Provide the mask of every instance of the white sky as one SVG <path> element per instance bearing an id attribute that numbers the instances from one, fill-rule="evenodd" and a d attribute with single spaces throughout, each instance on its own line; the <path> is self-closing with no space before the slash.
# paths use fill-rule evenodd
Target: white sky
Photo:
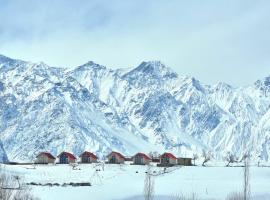
<path id="1" fill-rule="evenodd" d="M 113 68 L 138 66 L 142 61 L 155 60 L 160 60 L 179 74 L 193 76 L 205 83 L 211 84 L 220 81 L 226 82 L 237 86 L 251 84 L 256 80 L 270 75 L 270 1 L 231 0 L 217 1 L 210 0 L 198 1 L 164 0 L 113 0 L 109 1 L 95 0 L 16 0 L 0 0 L 0 54 L 15 58 L 37 62 L 41 61 L 54 66 L 74 66 L 83 64 L 90 60 Z"/>

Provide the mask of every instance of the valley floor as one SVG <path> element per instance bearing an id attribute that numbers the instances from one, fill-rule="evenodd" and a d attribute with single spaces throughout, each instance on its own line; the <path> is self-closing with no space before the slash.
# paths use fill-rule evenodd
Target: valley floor
<path id="1" fill-rule="evenodd" d="M 64 187 L 56 186 L 51 187 L 45 186 L 32 186 L 32 193 L 42 200 L 87 200 L 91 199 L 96 200 L 132 200 L 143 199 L 143 190 L 147 167 L 145 166 L 123 165 L 105 165 L 104 172 L 100 166 L 92 164 L 78 165 L 79 170 L 73 170 L 71 166 L 67 165 L 57 165 L 45 166 L 39 165 L 34 168 L 30 164 L 29 166 L 17 165 L 16 166 L 6 165 L 1 167 L 8 173 L 21 175 L 27 183 L 33 182 L 40 183 L 58 183 L 60 184 L 72 182 L 89 182 L 93 185 L 89 187 L 76 187 L 68 186 Z M 166 200 L 170 199 L 179 194 L 189 195 L 195 192 L 199 199 L 224 199 L 229 193 L 241 190 L 243 169 L 242 167 L 180 167 L 168 169 L 168 173 L 162 174 L 163 168 L 152 167 L 152 169 L 155 173 L 160 175 L 155 176 L 155 199 Z M 251 192 L 254 199 L 270 199 L 270 167 L 251 167 L 250 171 L 251 179 Z"/>

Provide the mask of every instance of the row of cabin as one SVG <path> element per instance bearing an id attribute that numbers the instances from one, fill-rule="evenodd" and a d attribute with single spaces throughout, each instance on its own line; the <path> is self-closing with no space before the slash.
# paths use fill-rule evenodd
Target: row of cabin
<path id="1" fill-rule="evenodd" d="M 36 158 L 35 163 L 38 164 L 51 164 L 55 163 L 56 159 L 51 153 L 47 152 L 41 152 Z M 76 158 L 72 153 L 66 152 L 62 152 L 56 157 L 59 159 L 59 163 L 62 164 L 76 163 Z M 81 160 L 81 163 L 93 163 L 97 162 L 97 156 L 90 152 L 86 151 L 79 156 Z"/>
<path id="2" fill-rule="evenodd" d="M 159 157 L 157 166 L 164 166 L 184 165 L 188 166 L 192 165 L 192 159 L 190 158 L 178 158 L 173 155 L 174 154 L 168 153 L 164 153 Z M 138 153 L 135 155 L 130 159 L 134 165 L 146 165 L 154 161 L 154 160 L 150 158 L 150 157 L 143 153 Z M 129 159 L 120 153 L 113 151 L 107 156 L 108 162 L 106 163 L 115 164 L 123 164 Z M 35 163 L 40 164 L 42 164 L 55 163 L 56 159 L 53 155 L 47 152 L 41 152 L 36 158 L 36 159 Z M 72 154 L 68 152 L 63 152 L 57 156 L 60 164 L 64 164 L 75 163 L 76 159 L 76 157 Z M 81 163 L 96 163 L 98 159 L 98 157 L 94 154 L 90 152 L 86 151 L 79 156 L 80 158 Z"/>

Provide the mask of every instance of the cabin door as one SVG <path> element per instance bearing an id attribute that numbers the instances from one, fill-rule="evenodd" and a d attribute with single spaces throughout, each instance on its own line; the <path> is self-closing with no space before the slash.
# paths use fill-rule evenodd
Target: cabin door
<path id="1" fill-rule="evenodd" d="M 60 163 L 64 164 L 68 164 L 68 157 L 66 155 L 62 155 L 60 158 Z"/>
<path id="2" fill-rule="evenodd" d="M 42 155 L 40 163 L 45 164 L 46 164 L 46 158 L 43 156 Z"/>
<path id="3" fill-rule="evenodd" d="M 135 159 L 135 163 L 138 164 L 143 164 L 143 158 L 139 156 L 136 156 Z"/>
<path id="4" fill-rule="evenodd" d="M 169 164 L 170 162 L 168 157 L 163 157 L 162 160 L 162 164 Z"/>
<path id="5" fill-rule="evenodd" d="M 113 155 L 111 158 L 111 163 L 116 163 L 116 157 Z"/>
<path id="6" fill-rule="evenodd" d="M 85 163 L 90 163 L 90 157 L 84 156 L 82 158 L 82 162 Z"/>

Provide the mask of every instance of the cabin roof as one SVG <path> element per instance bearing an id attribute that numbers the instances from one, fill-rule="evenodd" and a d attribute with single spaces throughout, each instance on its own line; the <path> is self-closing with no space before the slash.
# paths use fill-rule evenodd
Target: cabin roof
<path id="1" fill-rule="evenodd" d="M 137 154 L 133 156 L 135 157 L 136 156 L 140 156 L 147 160 L 151 160 L 151 158 L 145 154 L 143 153 L 137 153 Z"/>
<path id="2" fill-rule="evenodd" d="M 56 159 L 51 153 L 47 152 L 41 152 L 36 156 L 38 157 L 42 155 L 44 155 L 51 159 Z"/>
<path id="3" fill-rule="evenodd" d="M 178 159 L 171 153 L 165 153 L 160 156 L 162 157 L 168 157 L 172 159 Z"/>
<path id="4" fill-rule="evenodd" d="M 94 153 L 88 151 L 84 151 L 79 157 L 82 157 L 84 155 L 91 157 L 95 159 L 99 159 L 98 158 Z"/>
<path id="5" fill-rule="evenodd" d="M 111 155 L 112 154 L 114 154 L 118 156 L 123 159 L 125 159 L 125 155 L 124 157 L 121 153 L 113 151 L 107 156 L 107 157 Z"/>
<path id="6" fill-rule="evenodd" d="M 67 152 L 63 152 L 61 153 L 56 157 L 61 157 L 61 155 L 65 155 L 72 159 L 76 159 L 76 157 L 71 153 Z"/>

